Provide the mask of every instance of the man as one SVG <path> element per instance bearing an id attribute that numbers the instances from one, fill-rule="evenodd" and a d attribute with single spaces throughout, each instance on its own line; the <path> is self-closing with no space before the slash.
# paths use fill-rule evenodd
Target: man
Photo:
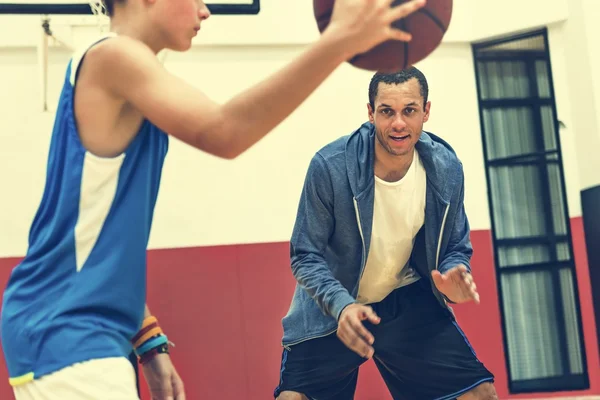
<path id="1" fill-rule="evenodd" d="M 394 399 L 417 400 L 450 399 L 497 399 L 491 374 L 478 359 L 455 320 L 446 302 L 460 303 L 480 300 L 470 273 L 471 248 L 468 223 L 463 204 L 464 189 L 462 164 L 450 146 L 437 136 L 421 131 L 430 114 L 427 78 L 415 67 L 393 74 L 374 74 L 369 87 L 368 121 L 352 134 L 334 141 L 317 152 L 309 166 L 291 241 L 291 261 L 293 273 L 298 282 L 290 310 L 283 320 L 283 353 L 280 384 L 274 392 L 277 399 L 353 399 L 359 367 L 366 359 L 373 359 Z"/>
<path id="2" fill-rule="evenodd" d="M 48 157 L 45 190 L 30 230 L 28 251 L 24 259 L 13 269 L 3 299 L 1 325 L 2 343 L 11 383 L 17 400 L 59 400 L 75 398 L 129 400 L 138 399 L 134 372 L 127 357 L 134 347 L 154 400 L 185 399 L 182 383 L 168 356 L 168 338 L 144 304 L 146 299 L 146 251 L 170 136 L 218 158 L 233 159 L 248 150 L 291 114 L 341 63 L 389 39 L 410 40 L 410 35 L 391 26 L 393 22 L 423 7 L 425 0 L 415 0 L 391 7 L 391 0 L 337 0 L 329 24 L 319 39 L 283 68 L 223 104 L 216 103 L 201 90 L 168 72 L 156 57 L 163 50 L 187 51 L 210 13 L 202 0 L 103 0 L 110 17 L 110 31 L 75 52 L 65 71 Z"/>

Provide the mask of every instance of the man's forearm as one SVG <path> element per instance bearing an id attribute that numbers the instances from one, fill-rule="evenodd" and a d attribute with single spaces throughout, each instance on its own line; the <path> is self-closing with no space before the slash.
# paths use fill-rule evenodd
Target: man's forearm
<path id="1" fill-rule="evenodd" d="M 297 255 L 292 261 L 292 272 L 297 281 L 314 300 L 323 312 L 338 320 L 343 309 L 350 304 L 354 303 L 357 301 L 340 282 L 336 279 L 326 265 L 325 261 L 318 262 L 307 260 L 303 262 L 298 259 L 302 257 Z"/>

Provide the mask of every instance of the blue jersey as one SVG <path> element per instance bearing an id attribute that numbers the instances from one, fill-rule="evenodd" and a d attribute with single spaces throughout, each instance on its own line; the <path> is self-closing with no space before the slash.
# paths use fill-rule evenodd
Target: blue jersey
<path id="1" fill-rule="evenodd" d="M 102 158 L 87 152 L 80 141 L 74 114 L 74 94 L 77 70 L 85 52 L 81 51 L 73 57 L 68 65 L 56 115 L 48 157 L 46 183 L 42 199 L 30 229 L 28 250 L 22 262 L 13 269 L 3 297 L 1 339 L 12 385 L 21 384 L 75 363 L 92 359 L 128 355 L 132 349 L 130 341 L 142 325 L 146 295 L 146 252 L 164 159 L 168 149 L 168 136 L 148 121 L 144 121 L 134 139 L 122 154 L 113 158 Z"/>

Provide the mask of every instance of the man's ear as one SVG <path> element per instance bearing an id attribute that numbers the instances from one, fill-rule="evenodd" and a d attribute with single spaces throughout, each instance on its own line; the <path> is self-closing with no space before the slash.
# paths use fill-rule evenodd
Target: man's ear
<path id="1" fill-rule="evenodd" d="M 424 110 L 425 112 L 423 120 L 424 123 L 428 121 L 430 114 L 431 102 L 429 101 L 425 104 L 425 108 Z"/>

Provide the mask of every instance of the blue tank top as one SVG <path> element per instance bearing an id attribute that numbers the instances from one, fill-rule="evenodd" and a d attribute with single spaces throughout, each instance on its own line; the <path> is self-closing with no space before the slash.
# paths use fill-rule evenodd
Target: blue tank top
<path id="1" fill-rule="evenodd" d="M 76 53 L 69 63 L 57 110 L 48 157 L 46 182 L 42 199 L 30 229 L 28 250 L 22 262 L 13 269 L 3 296 L 1 330 L 2 344 L 12 385 L 17 385 L 53 372 L 75 363 L 92 359 L 128 355 L 132 349 L 130 341 L 142 325 L 146 296 L 146 252 L 164 159 L 168 149 L 168 136 L 146 119 L 125 152 L 115 158 L 100 158 L 87 151 L 80 141 L 74 115 L 74 91 L 78 67 L 86 51 L 110 33 Z"/>

